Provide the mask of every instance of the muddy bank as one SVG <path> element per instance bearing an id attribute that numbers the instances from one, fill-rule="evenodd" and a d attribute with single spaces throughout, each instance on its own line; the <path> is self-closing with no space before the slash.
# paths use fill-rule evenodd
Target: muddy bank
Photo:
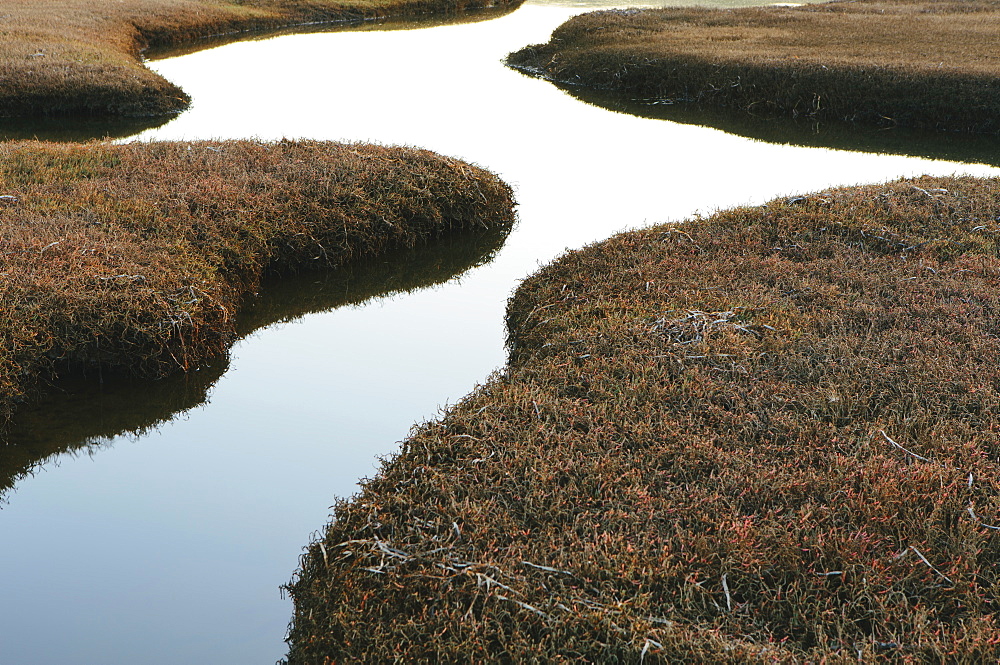
<path id="1" fill-rule="evenodd" d="M 615 90 L 651 102 L 730 107 L 761 116 L 778 115 L 937 130 L 997 133 L 1000 129 L 1000 95 L 997 84 L 1000 71 L 995 59 L 986 57 L 1000 29 L 1000 6 L 981 0 L 964 2 L 863 0 L 791 7 L 765 7 L 717 10 L 692 8 L 607 10 L 574 17 L 555 30 L 549 43 L 526 47 L 508 56 L 508 65 L 557 82 Z"/>
<path id="2" fill-rule="evenodd" d="M 322 540 L 311 545 L 290 588 L 295 604 L 290 663 L 407 661 L 770 662 L 897 660 L 995 661 L 1000 509 L 997 490 L 1000 390 L 998 310 L 1000 181 L 928 177 L 888 184 L 835 189 L 617 236 L 565 256 L 524 281 L 509 306 L 510 365 L 438 420 L 421 426 L 356 498 L 340 502 Z"/>
<path id="3" fill-rule="evenodd" d="M 112 145 L 95 143 L 79 146 L 30 142 L 0 145 L 0 187 L 2 198 L 0 273 L 4 274 L 0 313 L 0 412 L 5 418 L 62 374 L 83 374 L 96 381 L 104 371 L 151 378 L 193 370 L 223 355 L 238 334 L 236 313 L 265 277 L 320 268 L 336 268 L 401 247 L 413 247 L 468 230 L 509 231 L 514 219 L 511 190 L 493 174 L 474 166 L 418 149 L 311 141 L 267 143 L 227 141 Z"/>

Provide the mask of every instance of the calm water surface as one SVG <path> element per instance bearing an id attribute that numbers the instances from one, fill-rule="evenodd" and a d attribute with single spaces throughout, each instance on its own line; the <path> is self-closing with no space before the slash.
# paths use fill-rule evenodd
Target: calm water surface
<path id="1" fill-rule="evenodd" d="M 627 105 L 577 97 L 503 67 L 505 53 L 546 39 L 553 28 L 583 7 L 531 4 L 496 20 L 411 30 L 318 33 L 236 43 L 151 64 L 194 96 L 193 108 L 170 123 L 137 135 L 140 140 L 246 137 L 303 137 L 417 145 L 489 167 L 516 187 L 521 223 L 487 264 L 499 241 L 457 240 L 454 257 L 419 252 L 399 255 L 339 276 L 308 276 L 262 302 L 229 363 L 177 381 L 180 397 L 162 397 L 148 387 L 130 387 L 75 406 L 46 405 L 26 428 L 38 457 L 64 448 L 16 483 L 0 513 L 0 663 L 270 663 L 282 657 L 291 604 L 279 596 L 312 532 L 324 525 L 335 497 L 349 497 L 410 428 L 466 394 L 504 363 L 504 304 L 520 279 L 561 253 L 623 230 L 798 192 L 928 173 L 996 174 L 991 166 L 770 143 L 708 127 L 628 114 Z M 932 155 L 910 141 L 901 152 Z M 997 163 L 986 148 L 971 157 Z M 144 432 L 101 437 L 127 428 Z"/>

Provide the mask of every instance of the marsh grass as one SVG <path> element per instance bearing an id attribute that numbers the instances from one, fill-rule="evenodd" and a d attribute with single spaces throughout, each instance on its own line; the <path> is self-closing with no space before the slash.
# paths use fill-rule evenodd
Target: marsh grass
<path id="1" fill-rule="evenodd" d="M 412 247 L 465 230 L 508 230 L 513 222 L 511 190 L 496 177 L 474 166 L 418 149 L 309 141 L 268 143 L 227 141 L 223 142 L 70 145 L 29 142 L 0 144 L 0 416 L 6 417 L 56 377 L 79 370 L 121 372 L 149 379 L 195 369 L 224 354 L 236 336 L 237 311 L 266 274 L 284 274 L 317 268 L 336 268 L 395 247 Z"/>
<path id="2" fill-rule="evenodd" d="M 862 0 L 790 7 L 773 7 L 714 10 L 698 8 L 600 11 L 572 18 L 554 31 L 548 44 L 527 47 L 508 56 L 508 64 L 563 83 L 612 89 L 667 103 L 688 103 L 732 107 L 760 115 L 786 115 L 894 126 L 995 133 L 1000 131 L 1000 66 L 995 47 L 1000 30 L 1000 4 L 986 0 Z"/>
<path id="3" fill-rule="evenodd" d="M 85 115 L 139 117 L 170 115 L 185 109 L 191 100 L 182 90 L 142 65 L 142 53 L 146 48 L 176 46 L 214 35 L 271 29 L 301 23 L 344 22 L 386 17 L 453 13 L 471 8 L 509 4 L 504 0 L 237 0 L 116 0 L 0 0 L 0 117 L 34 117 L 40 115 Z"/>
<path id="4" fill-rule="evenodd" d="M 337 503 L 332 524 L 307 551 L 290 589 L 295 605 L 289 662 L 872 662 L 995 662 L 1000 657 L 995 616 L 1000 606 L 1000 440 L 999 180 L 924 178 L 887 184 L 835 189 L 624 234 L 568 254 L 524 281 L 508 307 L 510 365 L 438 420 L 421 425 L 355 498 Z"/>
<path id="5" fill-rule="evenodd" d="M 68 453 L 93 454 L 118 435 L 139 436 L 210 400 L 210 391 L 229 366 L 227 356 L 220 356 L 199 367 L 197 371 L 180 373 L 156 380 L 140 379 L 112 369 L 89 367 L 59 378 L 42 399 L 16 412 L 3 436 L 5 445 L 0 445 L 0 503 L 19 480 L 31 474 L 55 456 Z M 395 249 L 367 257 L 331 271 L 312 271 L 291 275 L 265 275 L 258 293 L 249 297 L 237 315 L 235 338 L 242 339 L 266 326 L 292 321 L 311 313 L 360 304 L 378 297 L 388 297 L 440 284 L 492 259 L 507 237 L 507 227 L 454 233 L 429 244 Z"/>

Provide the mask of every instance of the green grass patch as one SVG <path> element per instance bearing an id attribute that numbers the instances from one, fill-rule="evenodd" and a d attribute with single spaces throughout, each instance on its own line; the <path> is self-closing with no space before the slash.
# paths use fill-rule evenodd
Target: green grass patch
<path id="1" fill-rule="evenodd" d="M 510 365 L 439 419 L 420 426 L 356 497 L 339 503 L 322 539 L 310 545 L 290 589 L 295 605 L 289 662 L 870 662 L 994 662 L 1000 657 L 995 616 L 1000 606 L 1000 409 L 999 180 L 924 178 L 886 184 L 833 189 L 616 236 L 565 256 L 524 281 L 508 306 Z"/>
<path id="2" fill-rule="evenodd" d="M 37 0 L 0 0 L 0 117 L 36 117 L 42 115 L 141 117 L 171 115 L 186 108 L 191 99 L 179 88 L 143 66 L 141 53 L 147 48 L 179 45 L 216 35 L 273 29 L 294 24 L 357 21 L 379 18 L 454 13 L 470 9 L 517 4 L 508 0 L 323 0 L 63 0 L 57 3 Z"/>
<path id="3" fill-rule="evenodd" d="M 0 390 L 0 417 L 6 418 L 56 377 L 79 370 L 117 372 L 151 378 L 194 369 L 224 354 L 238 334 L 236 315 L 248 295 L 256 292 L 264 275 L 343 266 L 393 248 L 413 247 L 463 231 L 492 229 L 503 234 L 513 223 L 512 191 L 491 172 L 419 149 L 310 141 L 269 143 L 228 141 L 71 145 L 29 142 L 0 144 Z"/>
<path id="4" fill-rule="evenodd" d="M 508 64 L 555 81 L 616 90 L 632 96 L 665 103 L 687 103 L 731 107 L 759 115 L 781 115 L 929 129 L 995 133 L 1000 131 L 1000 61 L 992 55 L 1000 27 L 1000 4 L 986 0 L 858 0 L 792 7 L 767 7 L 720 10 L 689 8 L 599 11 L 572 18 L 557 29 L 547 44 L 530 46 L 508 56 Z"/>

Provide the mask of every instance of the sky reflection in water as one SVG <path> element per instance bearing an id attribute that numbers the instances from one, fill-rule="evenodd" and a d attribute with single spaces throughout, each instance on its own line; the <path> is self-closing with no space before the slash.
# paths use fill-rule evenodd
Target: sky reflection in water
<path id="1" fill-rule="evenodd" d="M 407 31 L 312 34 L 236 44 L 150 64 L 193 96 L 193 108 L 175 120 L 138 135 L 142 140 L 247 137 L 303 137 L 417 145 L 487 166 L 516 186 L 521 222 L 494 261 L 442 286 L 340 308 L 260 330 L 236 345 L 229 370 L 209 390 L 208 406 L 198 406 L 139 438 L 117 437 L 90 457 L 63 455 L 20 483 L 0 512 L 4 572 L 0 577 L 0 663 L 271 663 L 284 654 L 282 635 L 292 608 L 279 594 L 311 532 L 323 526 L 335 497 L 353 494 L 358 478 L 375 473 L 378 456 L 390 453 L 413 424 L 434 416 L 439 406 L 458 400 L 504 362 L 503 304 L 520 279 L 561 253 L 626 229 L 839 184 L 879 181 L 924 173 L 995 173 L 997 169 L 905 157 L 777 145 L 700 126 L 629 115 L 578 100 L 554 86 L 507 69 L 499 62 L 508 51 L 546 40 L 552 29 L 587 2 L 570 6 L 530 5 L 492 21 Z"/>

